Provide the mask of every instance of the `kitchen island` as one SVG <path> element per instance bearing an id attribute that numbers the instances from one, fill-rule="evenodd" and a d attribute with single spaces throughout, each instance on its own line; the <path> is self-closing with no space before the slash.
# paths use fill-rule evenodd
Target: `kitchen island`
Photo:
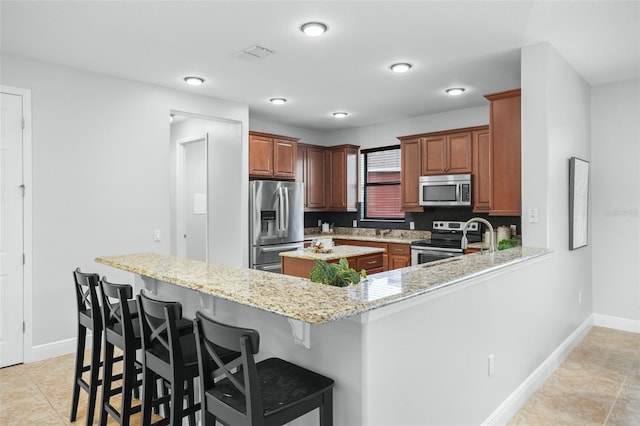
<path id="1" fill-rule="evenodd" d="M 315 259 L 323 260 L 329 263 L 338 263 L 341 258 L 346 258 L 350 267 L 358 271 L 365 270 L 368 275 L 383 271 L 383 261 L 382 254 L 386 251 L 382 248 L 368 247 L 345 245 L 341 245 L 317 251 L 310 247 L 300 250 L 280 253 L 283 274 L 305 278 L 309 278 L 311 271 L 315 265 Z"/>
<path id="2" fill-rule="evenodd" d="M 192 318 L 196 310 L 203 310 L 221 322 L 257 329 L 261 335 L 260 359 L 276 355 L 331 377 L 336 381 L 334 396 L 335 425 L 438 424 L 478 424 L 488 417 L 487 405 L 497 407 L 520 382 L 511 387 L 510 379 L 494 379 L 494 383 L 501 383 L 500 391 L 486 391 L 477 387 L 486 384 L 486 356 L 489 350 L 499 353 L 505 342 L 514 344 L 510 331 L 496 323 L 507 313 L 493 305 L 509 307 L 519 299 L 531 296 L 527 289 L 535 289 L 537 275 L 544 276 L 546 261 L 553 256 L 548 250 L 518 247 L 493 254 L 476 254 L 375 274 L 361 284 L 340 288 L 313 283 L 305 279 L 149 253 L 98 257 L 97 262 L 135 273 L 136 290 L 143 288 L 163 298 L 182 301 L 185 316 Z M 307 415 L 292 424 L 317 424 L 317 417 Z M 507 325 L 514 323 L 505 317 Z M 491 349 L 483 347 L 492 342 Z"/>

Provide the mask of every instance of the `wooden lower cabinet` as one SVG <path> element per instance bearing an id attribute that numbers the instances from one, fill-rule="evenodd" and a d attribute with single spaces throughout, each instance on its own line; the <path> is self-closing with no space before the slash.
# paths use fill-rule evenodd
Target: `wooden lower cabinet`
<path id="1" fill-rule="evenodd" d="M 405 267 L 411 266 L 411 253 L 410 244 L 389 243 L 388 253 L 389 259 L 389 270 L 397 269 Z"/>
<path id="2" fill-rule="evenodd" d="M 383 262 L 382 266 L 384 272 L 388 270 L 389 255 L 388 257 L 388 243 L 385 242 L 373 241 L 353 240 L 345 239 L 334 239 L 334 244 L 339 245 L 347 245 L 358 246 L 371 247 L 382 248 L 386 250 L 382 255 Z"/>
<path id="3" fill-rule="evenodd" d="M 282 269 L 282 273 L 286 275 L 295 276 L 309 279 L 311 271 L 315 265 L 315 260 L 309 259 L 284 256 L 281 257 Z M 354 269 L 359 273 L 363 268 L 368 275 L 384 271 L 382 268 L 383 259 L 382 261 L 383 253 L 376 253 L 357 256 L 351 256 L 347 258 L 350 267 Z M 338 263 L 339 259 L 328 260 L 328 263 Z"/>

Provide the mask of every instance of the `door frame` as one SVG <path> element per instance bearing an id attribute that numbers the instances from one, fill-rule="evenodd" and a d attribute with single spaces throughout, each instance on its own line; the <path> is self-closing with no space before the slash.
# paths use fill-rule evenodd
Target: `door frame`
<path id="1" fill-rule="evenodd" d="M 193 136 L 176 140 L 176 241 L 177 255 L 181 257 L 186 257 L 186 242 L 183 236 L 186 232 L 185 213 L 185 202 L 186 202 L 184 190 L 185 156 L 185 145 L 203 140 L 204 141 L 205 161 L 205 191 L 207 199 L 207 210 L 205 222 L 205 230 L 206 234 L 205 243 L 205 258 L 209 261 L 209 223 L 210 215 L 208 203 L 210 198 L 209 187 L 209 137 L 208 133 L 204 133 Z"/>
<path id="2" fill-rule="evenodd" d="M 0 92 L 23 97 L 23 116 L 24 120 L 23 139 L 23 182 L 25 189 L 23 200 L 23 249 L 25 257 L 23 268 L 23 320 L 25 325 L 23 336 L 23 363 L 32 362 L 33 358 L 32 342 L 33 338 L 33 316 L 32 303 L 33 291 L 32 287 L 33 283 L 33 236 L 32 227 L 33 215 L 32 182 L 32 115 L 31 90 L 4 85 L 0 85 Z"/>

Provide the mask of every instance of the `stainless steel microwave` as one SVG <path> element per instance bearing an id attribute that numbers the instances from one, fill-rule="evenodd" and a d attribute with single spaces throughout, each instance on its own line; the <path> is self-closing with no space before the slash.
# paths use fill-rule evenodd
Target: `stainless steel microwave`
<path id="1" fill-rule="evenodd" d="M 423 176 L 419 177 L 419 204 L 422 206 L 471 206 L 472 195 L 471 174 L 460 174 L 458 175 L 445 175 Z"/>

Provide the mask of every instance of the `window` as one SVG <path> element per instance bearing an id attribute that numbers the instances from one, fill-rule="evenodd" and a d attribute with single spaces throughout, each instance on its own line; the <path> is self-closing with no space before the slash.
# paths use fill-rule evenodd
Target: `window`
<path id="1" fill-rule="evenodd" d="M 404 219 L 404 213 L 401 209 L 400 164 L 400 145 L 381 148 L 361 150 L 361 167 L 362 171 L 360 185 L 363 204 L 362 219 Z"/>

